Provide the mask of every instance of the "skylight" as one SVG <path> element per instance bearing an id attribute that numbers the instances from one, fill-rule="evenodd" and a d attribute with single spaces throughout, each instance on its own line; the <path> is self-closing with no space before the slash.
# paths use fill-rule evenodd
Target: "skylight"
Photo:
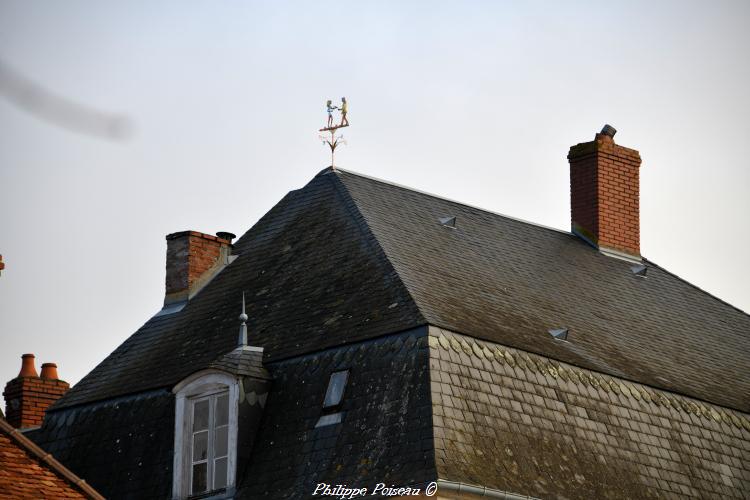
<path id="1" fill-rule="evenodd" d="M 349 370 L 342 370 L 331 374 L 323 403 L 322 413 L 315 427 L 321 427 L 340 423 L 342 420 L 342 413 L 340 410 L 343 397 L 348 379 Z"/>
<path id="2" fill-rule="evenodd" d="M 348 378 L 348 370 L 333 372 L 330 377 L 328 386 L 324 400 L 323 407 L 324 409 L 329 408 L 334 408 L 340 406 Z"/>
<path id="3" fill-rule="evenodd" d="M 341 422 L 341 412 L 337 412 L 337 413 L 325 415 L 321 416 L 319 420 L 316 424 L 315 428 L 331 425 L 337 424 Z"/>

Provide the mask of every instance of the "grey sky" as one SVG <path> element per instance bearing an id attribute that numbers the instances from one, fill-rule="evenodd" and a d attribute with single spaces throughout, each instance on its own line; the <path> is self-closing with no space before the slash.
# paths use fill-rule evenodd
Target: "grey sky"
<path id="1" fill-rule="evenodd" d="M 641 253 L 695 285 L 746 311 L 750 310 L 750 270 L 747 265 L 750 172 L 747 148 L 750 76 L 749 2 L 340 2 L 1 2 L 0 7 L 0 60 L 28 78 L 69 99 L 98 110 L 127 115 L 135 127 L 128 141 L 113 141 L 68 130 L 27 113 L 0 96 L 0 251 L 7 266 L 0 279 L 0 383 L 17 375 L 22 352 L 37 353 L 37 363 L 56 361 L 61 377 L 74 384 L 161 307 L 164 290 L 165 234 L 186 229 L 243 233 L 288 191 L 300 187 L 329 163 L 328 153 L 317 139 L 326 99 L 349 98 L 351 126 L 336 162 L 343 167 L 512 216 L 563 229 L 569 229 L 568 146 L 590 140 L 605 122 L 618 128 L 616 142 L 641 151 Z"/>

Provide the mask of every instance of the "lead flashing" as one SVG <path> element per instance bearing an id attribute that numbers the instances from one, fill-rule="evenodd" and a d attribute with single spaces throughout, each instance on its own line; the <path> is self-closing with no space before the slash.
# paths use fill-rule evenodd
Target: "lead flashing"
<path id="1" fill-rule="evenodd" d="M 642 260 L 640 256 L 629 254 L 614 249 L 603 247 L 598 247 L 599 250 L 603 255 L 621 260 L 633 263 L 641 264 Z"/>
<path id="2" fill-rule="evenodd" d="M 154 318 L 173 314 L 179 312 L 184 308 L 188 301 L 183 299 L 182 301 L 170 303 L 165 305 L 162 309 L 153 316 Z"/>
<path id="3" fill-rule="evenodd" d="M 618 250 L 606 247 L 599 246 L 595 238 L 591 233 L 581 226 L 574 222 L 571 228 L 571 233 L 584 241 L 584 242 L 598 250 L 603 255 L 632 263 L 639 264 L 643 261 L 640 255 L 636 255 L 628 254 Z"/>

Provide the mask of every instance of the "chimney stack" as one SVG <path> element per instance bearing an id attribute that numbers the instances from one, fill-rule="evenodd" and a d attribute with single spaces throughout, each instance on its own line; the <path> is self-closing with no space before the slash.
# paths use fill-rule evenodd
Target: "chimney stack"
<path id="1" fill-rule="evenodd" d="M 53 363 L 43 363 L 41 377 L 37 373 L 35 366 L 35 355 L 26 353 L 22 357 L 22 365 L 18 376 L 7 383 L 3 394 L 6 402 L 6 419 L 11 426 L 21 429 L 40 426 L 43 420 L 45 412 L 49 406 L 65 394 L 69 388 L 69 383 L 59 380 L 57 372 L 57 365 Z"/>
<path id="2" fill-rule="evenodd" d="M 605 125 L 601 132 L 595 135 L 594 141 L 578 144 L 571 147 L 569 152 L 571 196 L 571 220 L 572 232 L 600 250 L 604 254 L 629 260 L 640 261 L 639 195 L 639 173 L 641 159 L 638 151 L 615 144 L 613 137 L 617 131 L 609 125 Z"/>
<path id="3" fill-rule="evenodd" d="M 231 239 L 235 236 L 230 233 L 222 232 L 215 236 L 193 231 L 184 231 L 167 235 L 166 282 L 165 306 L 187 300 L 193 296 L 219 271 L 228 263 L 231 250 Z"/>

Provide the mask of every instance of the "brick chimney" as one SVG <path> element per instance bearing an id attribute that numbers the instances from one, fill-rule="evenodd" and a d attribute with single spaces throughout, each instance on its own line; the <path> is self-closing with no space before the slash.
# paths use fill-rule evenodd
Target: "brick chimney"
<path id="1" fill-rule="evenodd" d="M 14 427 L 21 429 L 40 426 L 43 420 L 46 409 L 67 392 L 70 384 L 58 379 L 57 365 L 53 363 L 43 363 L 41 376 L 38 375 L 35 366 L 35 355 L 26 353 L 22 357 L 22 366 L 18 376 L 6 384 L 3 394 L 6 402 L 6 420 Z"/>
<path id="2" fill-rule="evenodd" d="M 166 282 L 165 306 L 173 303 L 185 301 L 193 296 L 230 261 L 231 241 L 234 237 L 232 233 L 222 232 L 215 236 L 193 231 L 184 231 L 167 235 Z"/>
<path id="3" fill-rule="evenodd" d="M 639 173 L 641 159 L 638 151 L 615 144 L 613 137 L 617 130 L 606 124 L 601 132 L 595 135 L 594 141 L 578 144 L 571 147 L 568 156 L 570 167 L 571 201 L 571 218 L 572 232 L 599 249 L 602 253 L 630 260 L 640 260 L 639 197 Z"/>

